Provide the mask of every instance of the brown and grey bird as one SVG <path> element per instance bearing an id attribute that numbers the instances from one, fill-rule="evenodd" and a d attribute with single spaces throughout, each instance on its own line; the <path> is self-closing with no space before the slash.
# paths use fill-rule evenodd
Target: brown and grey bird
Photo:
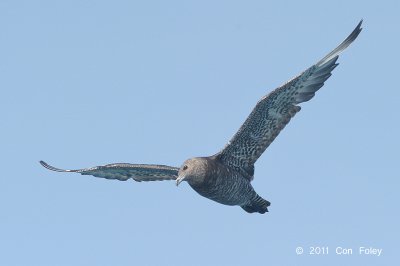
<path id="1" fill-rule="evenodd" d="M 303 72 L 280 87 L 261 98 L 239 130 L 220 152 L 212 156 L 206 157 L 197 157 L 186 160 L 180 168 L 161 165 L 116 163 L 84 169 L 74 170 L 66 170 L 55 168 L 42 161 L 39 162 L 47 169 L 60 172 L 72 172 L 104 178 L 124 181 L 131 179 L 138 181 L 176 180 L 177 185 L 186 180 L 192 188 L 201 195 L 205 197 L 225 205 L 237 205 L 241 207 L 247 212 L 251 213 L 255 212 L 264 213 L 268 211 L 269 202 L 258 195 L 251 184 L 254 176 L 254 164 L 261 155 L 295 114 L 301 110 L 299 104 L 310 100 L 330 76 L 334 68 L 338 65 L 337 61 L 339 54 L 355 40 L 361 31 L 362 19 L 353 31 L 340 45 L 319 61 Z"/>

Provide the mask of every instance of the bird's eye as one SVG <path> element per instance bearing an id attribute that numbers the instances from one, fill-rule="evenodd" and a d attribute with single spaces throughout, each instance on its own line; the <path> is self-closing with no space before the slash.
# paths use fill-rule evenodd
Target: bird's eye
<path id="1" fill-rule="evenodd" d="M 185 165 L 183 166 L 183 170 L 185 170 L 189 167 L 186 165 Z"/>

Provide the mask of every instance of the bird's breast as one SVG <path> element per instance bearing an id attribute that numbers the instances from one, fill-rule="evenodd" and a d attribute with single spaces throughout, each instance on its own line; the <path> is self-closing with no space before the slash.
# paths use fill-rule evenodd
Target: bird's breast
<path id="1" fill-rule="evenodd" d="M 198 184 L 189 184 L 193 189 L 201 195 L 205 197 L 225 205 L 241 205 L 245 203 L 250 200 L 254 193 L 255 193 L 249 181 L 245 178 L 236 173 L 222 173 L 207 176 L 202 183 Z"/>

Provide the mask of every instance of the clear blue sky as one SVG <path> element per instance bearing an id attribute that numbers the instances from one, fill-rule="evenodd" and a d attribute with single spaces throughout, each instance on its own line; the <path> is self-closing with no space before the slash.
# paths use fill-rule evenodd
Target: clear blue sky
<path id="1" fill-rule="evenodd" d="M 1 0 L 0 5 L 0 100 L 1 128 L 0 151 L 2 172 L 0 180 L 0 265 L 230 265 L 390 265 L 399 260 L 399 202 L 399 115 L 400 89 L 398 84 L 400 35 L 399 1 L 168 1 L 13 1 Z M 177 188 L 173 182 L 144 183 L 111 181 L 88 176 L 50 172 L 39 165 L 39 159 L 62 168 L 80 168 L 116 162 L 151 163 L 179 166 L 187 157 L 211 155 L 219 151 L 238 129 L 259 98 L 322 58 L 351 32 L 362 17 L 365 28 L 356 41 L 339 59 L 340 65 L 313 100 L 302 105 L 302 109 L 257 162 L 254 186 L 257 192 L 272 203 L 268 215 L 247 214 L 240 208 L 221 205 L 199 196 L 186 183 Z M 337 246 L 352 248 L 356 254 L 360 246 L 383 248 L 382 256 L 334 255 Z M 296 255 L 295 250 L 299 245 L 308 252 L 310 246 L 329 247 L 329 256 Z"/>

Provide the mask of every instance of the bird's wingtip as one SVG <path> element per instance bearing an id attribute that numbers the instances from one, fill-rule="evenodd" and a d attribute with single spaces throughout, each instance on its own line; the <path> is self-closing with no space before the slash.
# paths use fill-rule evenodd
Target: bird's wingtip
<path id="1" fill-rule="evenodd" d="M 346 39 L 339 45 L 333 50 L 324 57 L 324 58 L 317 62 L 316 66 L 320 66 L 324 65 L 336 56 L 337 56 L 349 46 L 358 36 L 362 30 L 362 28 L 361 26 L 363 22 L 363 19 L 360 20 L 360 21 L 354 29 Z"/>
<path id="2" fill-rule="evenodd" d="M 357 26 L 356 25 L 356 29 L 360 32 L 361 32 L 363 28 L 362 29 L 362 25 L 364 20 L 363 17 L 359 22 Z"/>
<path id="3" fill-rule="evenodd" d="M 69 170 L 60 169 L 52 166 L 41 160 L 38 162 L 44 167 L 49 170 L 59 172 L 69 172 Z"/>
<path id="4" fill-rule="evenodd" d="M 43 167 L 47 168 L 48 164 L 45 162 L 41 160 L 39 162 Z"/>

